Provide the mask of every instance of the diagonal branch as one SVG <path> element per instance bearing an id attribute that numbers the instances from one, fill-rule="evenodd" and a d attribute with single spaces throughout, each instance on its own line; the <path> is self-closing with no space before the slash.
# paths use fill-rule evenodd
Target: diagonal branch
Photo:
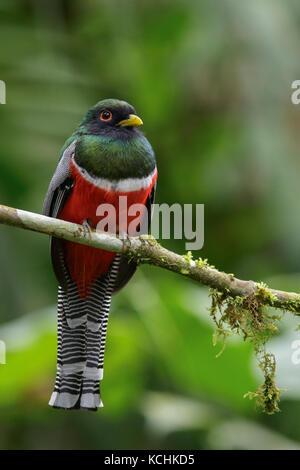
<path id="1" fill-rule="evenodd" d="M 83 226 L 57 219 L 48 217 L 42 215 L 0 205 L 0 224 L 9 225 L 46 234 L 67 240 L 114 252 L 121 252 L 136 262 L 149 264 L 160 267 L 184 276 L 234 298 L 258 295 L 262 304 L 290 311 L 300 316 L 300 294 L 271 289 L 260 283 L 241 280 L 232 275 L 219 271 L 210 265 L 204 260 L 193 260 L 190 255 L 179 255 L 164 248 L 150 236 L 145 236 L 123 239 L 107 233 L 94 231 L 88 234 Z"/>

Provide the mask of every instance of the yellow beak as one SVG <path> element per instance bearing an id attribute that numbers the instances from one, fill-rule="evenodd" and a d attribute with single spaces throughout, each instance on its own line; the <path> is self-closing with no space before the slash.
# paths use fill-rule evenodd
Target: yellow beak
<path id="1" fill-rule="evenodd" d="M 130 114 L 128 119 L 123 120 L 118 123 L 118 125 L 123 127 L 134 126 L 139 126 L 143 125 L 143 121 L 137 116 L 133 114 Z"/>

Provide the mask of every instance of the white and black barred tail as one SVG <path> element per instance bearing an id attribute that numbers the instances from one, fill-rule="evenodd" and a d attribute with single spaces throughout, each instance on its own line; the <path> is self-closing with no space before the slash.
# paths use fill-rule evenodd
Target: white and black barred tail
<path id="1" fill-rule="evenodd" d="M 49 403 L 52 407 L 67 409 L 83 409 L 96 410 L 103 405 L 100 395 L 100 381 L 103 377 L 104 354 L 108 319 L 112 295 L 118 271 L 120 256 L 116 255 L 109 271 L 96 281 L 87 299 L 81 299 L 76 285 L 68 274 L 67 289 L 58 288 L 58 338 L 57 361 L 57 373 L 55 386 Z"/>

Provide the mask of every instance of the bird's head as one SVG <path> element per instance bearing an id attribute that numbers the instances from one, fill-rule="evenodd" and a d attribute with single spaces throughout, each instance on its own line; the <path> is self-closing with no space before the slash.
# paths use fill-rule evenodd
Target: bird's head
<path id="1" fill-rule="evenodd" d="M 123 140 L 129 139 L 138 133 L 137 128 L 143 124 L 142 120 L 137 116 L 134 108 L 130 105 L 127 102 L 115 99 L 106 99 L 99 102 L 91 108 L 89 110 L 80 124 L 80 130 L 88 134 L 110 137 Z"/>
<path id="2" fill-rule="evenodd" d="M 122 178 L 132 178 L 143 177 L 153 171 L 155 167 L 155 158 L 154 153 L 150 144 L 139 128 L 143 123 L 141 119 L 137 116 L 134 108 L 126 102 L 115 99 L 105 99 L 90 108 L 72 137 L 76 139 L 76 148 L 74 158 L 76 163 L 87 171 L 91 175 L 112 180 L 118 180 Z"/>

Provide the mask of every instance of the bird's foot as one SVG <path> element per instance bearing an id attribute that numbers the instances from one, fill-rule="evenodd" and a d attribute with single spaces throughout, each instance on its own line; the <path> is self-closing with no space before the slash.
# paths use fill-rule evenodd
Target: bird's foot
<path id="1" fill-rule="evenodd" d="M 89 223 L 89 219 L 85 219 L 82 224 L 84 230 L 85 236 L 90 238 L 91 241 L 91 239 L 92 229 Z"/>
<path id="2" fill-rule="evenodd" d="M 131 241 L 129 236 L 127 232 L 123 231 L 119 231 L 118 235 L 120 239 L 123 243 L 122 253 L 123 252 L 127 252 L 130 250 L 131 246 Z"/>
<path id="3" fill-rule="evenodd" d="M 129 237 L 128 233 L 123 231 L 119 231 L 119 238 L 123 241 L 124 247 L 130 247 L 131 245 L 130 237 Z"/>

